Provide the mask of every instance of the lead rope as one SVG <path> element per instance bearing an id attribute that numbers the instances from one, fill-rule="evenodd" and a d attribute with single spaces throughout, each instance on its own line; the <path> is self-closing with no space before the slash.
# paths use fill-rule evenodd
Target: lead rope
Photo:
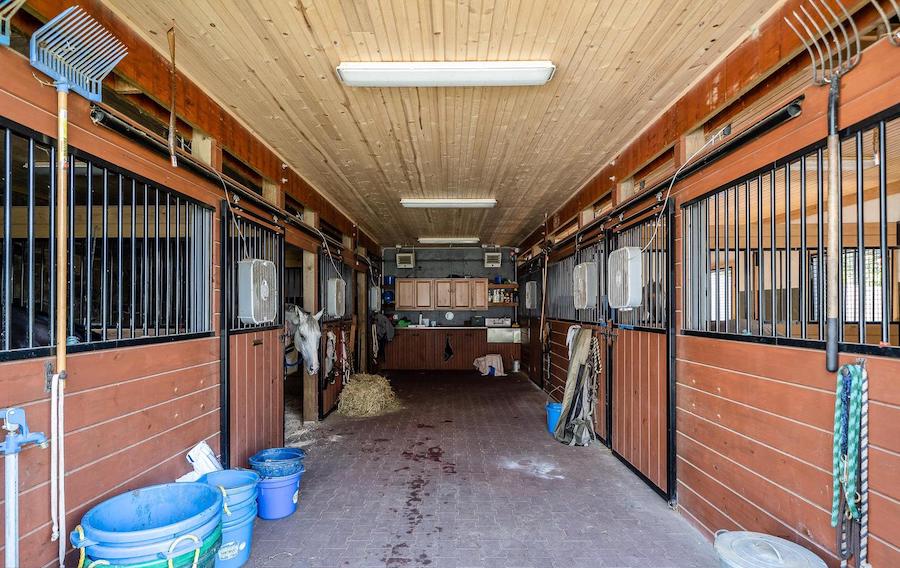
<path id="1" fill-rule="evenodd" d="M 847 567 L 849 558 L 855 557 L 857 567 L 867 566 L 868 501 L 867 497 L 868 481 L 868 377 L 863 363 L 843 366 L 837 374 L 833 451 L 833 492 L 831 525 L 836 528 L 836 538 L 838 553 L 842 567 Z"/>

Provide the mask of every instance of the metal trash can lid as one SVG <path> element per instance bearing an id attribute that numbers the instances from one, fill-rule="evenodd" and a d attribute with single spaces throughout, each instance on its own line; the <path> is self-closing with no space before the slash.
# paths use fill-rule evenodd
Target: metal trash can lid
<path id="1" fill-rule="evenodd" d="M 827 568 L 826 563 L 819 557 L 809 550 L 788 540 L 757 532 L 720 530 L 716 532 L 715 548 L 723 568 Z"/>

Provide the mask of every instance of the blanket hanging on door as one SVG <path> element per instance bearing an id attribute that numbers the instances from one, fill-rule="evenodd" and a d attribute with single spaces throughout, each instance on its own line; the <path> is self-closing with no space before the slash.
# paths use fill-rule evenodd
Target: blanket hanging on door
<path id="1" fill-rule="evenodd" d="M 594 412 L 596 403 L 597 379 L 599 368 L 599 347 L 591 330 L 581 328 L 569 329 L 570 344 L 570 356 L 565 390 L 563 398 L 561 416 L 553 436 L 560 442 L 570 445 L 587 445 L 596 438 L 594 426 Z"/>

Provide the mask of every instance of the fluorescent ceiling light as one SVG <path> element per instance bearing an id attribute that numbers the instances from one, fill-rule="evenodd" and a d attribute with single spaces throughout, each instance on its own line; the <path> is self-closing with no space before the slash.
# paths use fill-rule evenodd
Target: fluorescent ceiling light
<path id="1" fill-rule="evenodd" d="M 480 242 L 480 237 L 420 237 L 417 241 L 421 244 L 476 244 Z"/>
<path id="2" fill-rule="evenodd" d="M 403 207 L 410 208 L 493 208 L 496 204 L 496 199 L 490 198 L 468 199 L 421 198 L 404 198 L 399 201 Z"/>
<path id="3" fill-rule="evenodd" d="M 467 61 L 465 62 L 341 62 L 337 68 L 337 73 L 342 82 L 349 86 L 360 87 L 455 87 L 478 86 L 526 86 L 543 85 L 551 79 L 555 71 L 555 65 L 550 61 Z"/>

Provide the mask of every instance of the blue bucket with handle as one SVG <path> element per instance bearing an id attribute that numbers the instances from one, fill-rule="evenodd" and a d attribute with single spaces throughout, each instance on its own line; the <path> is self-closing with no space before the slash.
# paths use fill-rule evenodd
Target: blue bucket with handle
<path id="1" fill-rule="evenodd" d="M 258 511 L 257 503 L 254 501 L 250 506 L 234 512 L 231 517 L 223 521 L 222 528 L 222 543 L 217 555 L 215 563 L 215 568 L 238 568 L 248 562 L 251 552 L 254 524 Z"/>
<path id="2" fill-rule="evenodd" d="M 280 477 L 292 475 L 302 470 L 302 463 L 306 455 L 305 450 L 298 448 L 285 448 L 272 448 L 261 450 L 249 458 L 249 462 L 252 468 L 263 478 Z"/>
<path id="3" fill-rule="evenodd" d="M 302 474 L 306 470 L 301 465 L 301 470 L 291 475 L 262 479 L 259 485 L 259 510 L 258 514 L 261 519 L 272 520 L 287 517 L 295 512 L 299 498 L 299 491 Z"/>
<path id="4" fill-rule="evenodd" d="M 87 512 L 78 527 L 70 534 L 70 541 L 75 548 L 84 549 L 89 558 L 105 560 L 112 564 L 133 564 L 177 557 L 201 548 L 205 539 L 220 527 L 224 499 L 219 491 L 205 483 L 169 483 L 129 491 L 104 501 Z"/>
<path id="5" fill-rule="evenodd" d="M 207 473 L 197 480 L 219 489 L 224 498 L 224 504 L 231 509 L 237 508 L 252 502 L 255 503 L 260 475 L 256 472 L 251 470 L 237 469 L 231 469 Z"/>
<path id="6" fill-rule="evenodd" d="M 547 426 L 548 430 L 552 435 L 555 431 L 562 411 L 562 403 L 551 402 L 546 403 Z"/>

